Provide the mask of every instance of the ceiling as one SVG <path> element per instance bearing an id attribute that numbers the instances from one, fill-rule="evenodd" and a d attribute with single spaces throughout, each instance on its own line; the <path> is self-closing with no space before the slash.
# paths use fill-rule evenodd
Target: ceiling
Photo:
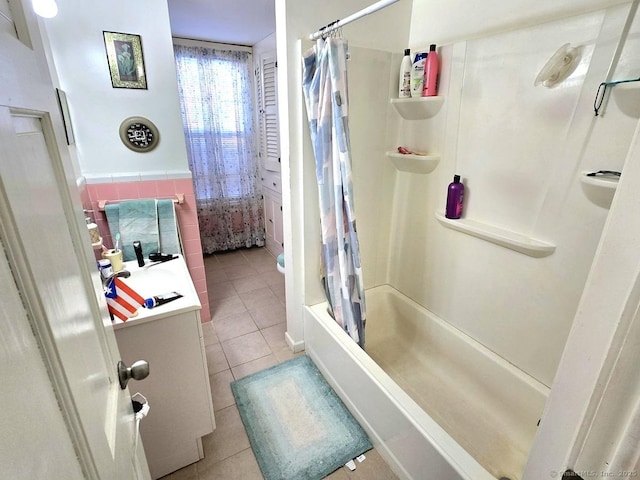
<path id="1" fill-rule="evenodd" d="M 275 31 L 275 15 L 274 0 L 168 0 L 168 4 L 172 35 L 176 37 L 240 45 L 252 46 Z"/>

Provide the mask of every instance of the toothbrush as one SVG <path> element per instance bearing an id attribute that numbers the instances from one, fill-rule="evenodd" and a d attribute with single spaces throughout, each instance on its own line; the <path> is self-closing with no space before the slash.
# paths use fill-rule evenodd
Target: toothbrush
<path id="1" fill-rule="evenodd" d="M 115 243 L 114 247 L 115 251 L 118 251 L 119 242 L 120 238 L 120 234 L 118 231 L 115 235 Z"/>

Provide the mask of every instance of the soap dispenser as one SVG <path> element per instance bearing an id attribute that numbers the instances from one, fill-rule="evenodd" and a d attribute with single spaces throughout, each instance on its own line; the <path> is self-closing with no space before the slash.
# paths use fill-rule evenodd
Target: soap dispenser
<path id="1" fill-rule="evenodd" d="M 85 219 L 89 233 L 92 245 L 95 248 L 101 248 L 102 243 L 102 239 L 99 232 L 98 225 L 94 223 L 88 214 L 91 211 L 87 210 L 83 210 L 86 216 Z"/>
<path id="2" fill-rule="evenodd" d="M 445 217 L 449 219 L 457 219 L 461 218 L 463 205 L 464 191 L 464 184 L 460 183 L 460 175 L 454 175 L 453 182 L 448 185 Z"/>

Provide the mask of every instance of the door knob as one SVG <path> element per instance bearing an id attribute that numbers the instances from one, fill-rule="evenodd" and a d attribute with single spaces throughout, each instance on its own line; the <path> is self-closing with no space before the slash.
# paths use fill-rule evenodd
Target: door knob
<path id="1" fill-rule="evenodd" d="M 149 365 L 147 361 L 143 360 L 140 360 L 133 363 L 131 367 L 128 367 L 123 361 L 119 361 L 117 366 L 118 370 L 119 384 L 120 382 L 121 389 L 125 389 L 129 380 L 131 379 L 138 380 L 144 380 L 149 374 Z"/>

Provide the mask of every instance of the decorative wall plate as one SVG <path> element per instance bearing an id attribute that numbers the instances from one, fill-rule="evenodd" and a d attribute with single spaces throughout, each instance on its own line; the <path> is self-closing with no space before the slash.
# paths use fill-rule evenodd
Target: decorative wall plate
<path id="1" fill-rule="evenodd" d="M 130 149 L 137 152 L 147 152 L 153 150 L 158 144 L 160 137 L 157 127 L 149 120 L 143 117 L 134 116 L 126 119 L 121 123 L 119 131 L 120 137 L 123 143 Z"/>

